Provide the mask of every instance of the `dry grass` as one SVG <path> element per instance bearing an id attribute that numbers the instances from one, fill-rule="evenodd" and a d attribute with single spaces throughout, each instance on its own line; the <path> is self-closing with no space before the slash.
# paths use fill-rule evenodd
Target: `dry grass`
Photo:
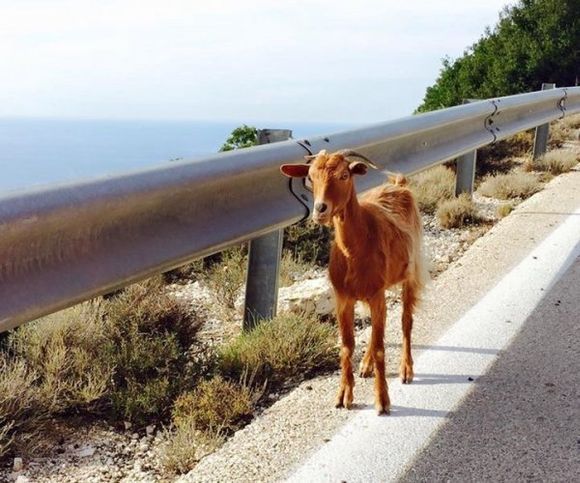
<path id="1" fill-rule="evenodd" d="M 209 433 L 200 431 L 192 424 L 184 424 L 171 431 L 166 433 L 166 442 L 160 449 L 159 455 L 161 463 L 165 470 L 171 473 L 182 474 L 186 473 L 195 467 L 199 460 L 216 449 L 223 444 L 224 438 L 218 433 Z"/>
<path id="2" fill-rule="evenodd" d="M 304 262 L 300 257 L 296 257 L 289 251 L 285 250 L 283 253 L 280 266 L 280 286 L 284 287 L 292 285 L 295 281 L 312 268 L 312 265 Z"/>
<path id="3" fill-rule="evenodd" d="M 568 172 L 576 166 L 580 160 L 579 156 L 574 152 L 562 149 L 557 149 L 548 152 L 544 155 L 536 160 L 528 159 L 524 166 L 527 171 L 532 171 L 547 172 L 555 176 Z"/>
<path id="4" fill-rule="evenodd" d="M 246 278 L 247 268 L 247 256 L 241 247 L 237 247 L 222 252 L 222 258 L 221 262 L 213 265 L 209 270 L 206 277 L 207 284 L 217 295 L 217 299 L 226 311 L 234 309 L 236 300 L 239 295 Z"/>
<path id="5" fill-rule="evenodd" d="M 409 181 L 411 189 L 421 210 L 431 214 L 435 212 L 439 203 L 445 200 L 451 199 L 454 195 L 455 185 L 455 175 L 452 170 L 444 166 L 440 165 L 411 177 Z"/>
<path id="6" fill-rule="evenodd" d="M 477 212 L 476 206 L 467 194 L 462 194 L 459 197 L 443 201 L 437 210 L 436 215 L 440 225 L 444 228 L 459 228 L 469 224 L 474 224 L 479 223 L 481 219 Z"/>
<path id="7" fill-rule="evenodd" d="M 524 199 L 534 194 L 542 189 L 542 184 L 534 173 L 518 172 L 512 173 L 495 175 L 489 177 L 482 182 L 478 190 L 481 195 L 504 200 L 516 198 Z"/>
<path id="8" fill-rule="evenodd" d="M 221 431 L 232 432 L 240 428 L 252 417 L 254 400 L 253 390 L 244 385 L 239 385 L 224 379 L 218 375 L 209 380 L 203 381 L 192 391 L 184 393 L 177 398 L 173 411 L 173 422 L 176 427 L 193 425 L 197 429 L 203 431 L 217 432 Z"/>
<path id="9" fill-rule="evenodd" d="M 580 129 L 580 114 L 576 114 L 571 116 L 567 116 L 563 119 L 559 121 L 558 122 L 562 123 L 567 129 L 574 130 Z"/>
<path id="10" fill-rule="evenodd" d="M 336 367 L 338 354 L 336 346 L 336 332 L 334 328 L 311 317 L 292 314 L 284 314 L 270 321 L 264 322 L 251 331 L 243 334 L 221 349 L 219 366 L 221 374 L 232 380 L 239 380 L 246 374 L 253 375 L 258 385 L 267 381 L 271 388 L 293 380 L 299 380 L 317 371 L 321 371 Z"/>

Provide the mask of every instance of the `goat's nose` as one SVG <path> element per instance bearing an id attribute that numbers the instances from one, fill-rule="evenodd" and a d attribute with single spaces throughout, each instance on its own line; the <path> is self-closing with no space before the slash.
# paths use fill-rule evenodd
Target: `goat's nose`
<path id="1" fill-rule="evenodd" d="M 316 202 L 314 206 L 315 210 L 320 213 L 324 213 L 326 211 L 327 207 L 327 206 L 325 203 L 321 202 Z"/>

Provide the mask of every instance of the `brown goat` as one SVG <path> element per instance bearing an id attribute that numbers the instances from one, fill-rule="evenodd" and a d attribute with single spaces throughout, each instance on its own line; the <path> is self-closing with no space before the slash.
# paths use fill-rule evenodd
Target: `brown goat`
<path id="1" fill-rule="evenodd" d="M 370 377 L 374 367 L 375 385 L 375 406 L 379 414 L 389 413 L 390 403 L 385 375 L 385 360 L 384 337 L 386 314 L 385 291 L 393 285 L 402 283 L 403 313 L 402 317 L 403 343 L 400 376 L 403 383 L 410 383 L 413 378 L 413 361 L 411 353 L 411 335 L 414 311 L 426 282 L 426 271 L 422 256 L 422 224 L 416 203 L 402 176 L 391 179 L 392 183 L 373 189 L 358 202 L 352 175 L 365 175 L 368 166 L 376 167 L 366 157 L 349 150 L 329 154 L 324 150 L 315 155 L 306 157 L 312 164 L 290 164 L 281 166 L 282 173 L 289 177 L 310 178 L 314 195 L 313 220 L 319 224 L 334 224 L 335 237 L 330 256 L 329 274 L 336 296 L 338 321 L 342 340 L 341 359 L 341 382 L 335 407 L 352 407 L 354 382 L 352 363 L 355 342 L 354 335 L 354 306 L 357 299 L 367 303 L 371 310 L 372 336 L 360 366 L 360 377 Z M 363 161 L 348 161 L 356 157 Z"/>

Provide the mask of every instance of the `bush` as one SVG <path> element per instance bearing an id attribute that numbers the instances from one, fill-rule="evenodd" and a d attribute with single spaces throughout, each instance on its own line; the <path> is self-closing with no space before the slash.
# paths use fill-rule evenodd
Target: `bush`
<path id="1" fill-rule="evenodd" d="M 445 166 L 440 165 L 411 177 L 409 181 L 410 187 L 421 210 L 432 215 L 436 210 L 438 205 L 441 201 L 450 199 L 454 196 L 455 184 L 455 175 L 453 171 Z"/>
<path id="2" fill-rule="evenodd" d="M 31 450 L 48 420 L 53 415 L 71 410 L 98 410 L 102 399 L 109 387 L 113 366 L 105 356 L 103 350 L 106 334 L 99 317 L 101 313 L 99 304 L 88 303 L 68 309 L 23 326 L 9 333 L 0 352 L 0 447 L 0 458 L 14 444 L 22 451 L 26 452 Z"/>
<path id="3" fill-rule="evenodd" d="M 257 385 L 267 382 L 272 386 L 278 386 L 290 380 L 299 380 L 310 374 L 336 367 L 338 356 L 336 345 L 336 333 L 333 327 L 320 322 L 314 318 L 292 314 L 284 314 L 270 321 L 263 322 L 251 331 L 243 334 L 222 348 L 220 355 L 219 369 L 223 376 L 235 381 L 239 380 L 245 375 L 251 375 Z"/>
<path id="4" fill-rule="evenodd" d="M 526 170 L 533 171 L 548 172 L 555 176 L 569 171 L 576 166 L 579 160 L 578 156 L 575 152 L 559 149 L 550 151 L 539 158 L 535 160 L 530 159 L 525 165 Z"/>
<path id="5" fill-rule="evenodd" d="M 437 210 L 436 216 L 440 224 L 443 228 L 458 228 L 468 224 L 474 224 L 480 222 L 481 218 L 478 216 L 476 208 L 468 194 L 461 194 L 459 197 L 443 201 Z"/>
<path id="6" fill-rule="evenodd" d="M 480 194 L 486 196 L 504 200 L 515 198 L 526 198 L 541 190 L 542 186 L 535 175 L 531 173 L 518 172 L 503 174 L 491 176 L 482 182 L 478 190 Z"/>
<path id="7" fill-rule="evenodd" d="M 184 303 L 168 295 L 164 289 L 159 277 L 143 283 L 130 286 L 119 295 L 108 301 L 104 307 L 106 328 L 108 337 L 105 347 L 106 355 L 115 368 L 113 375 L 113 385 L 109 394 L 115 417 L 144 424 L 152 417 L 163 417 L 167 415 L 174 399 L 183 390 L 193 384 L 200 375 L 188 363 L 188 350 L 195 340 L 199 322 Z"/>
<path id="8" fill-rule="evenodd" d="M 187 306 L 167 295 L 159 278 L 126 288 L 108 298 L 79 305 L 22 326 L 10 332 L 0 351 L 0 446 L 2 454 L 8 452 L 11 445 L 16 444 L 20 450 L 28 448 L 47 422 L 56 415 L 81 411 L 141 423 L 168 416 L 173 402 L 179 393 L 192 387 L 200 377 L 208 372 L 208 360 L 193 360 L 190 349 L 198 329 L 198 322 Z"/>
<path id="9" fill-rule="evenodd" d="M 197 429 L 203 431 L 221 431 L 232 432 L 240 428 L 252 417 L 253 401 L 252 391 L 246 386 L 240 386 L 224 379 L 218 375 L 209 380 L 201 382 L 193 391 L 184 393 L 176 399 L 173 411 L 173 422 L 176 427 L 192 425 Z"/>

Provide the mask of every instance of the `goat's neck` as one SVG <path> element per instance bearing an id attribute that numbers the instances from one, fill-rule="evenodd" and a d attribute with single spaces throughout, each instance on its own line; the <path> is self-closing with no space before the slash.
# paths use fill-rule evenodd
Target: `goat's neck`
<path id="1" fill-rule="evenodd" d="M 335 231 L 335 242 L 340 249 L 347 258 L 351 258 L 357 256 L 357 252 L 362 249 L 361 239 L 366 239 L 366 230 L 361 213 L 361 207 L 358 201 L 354 189 L 352 189 L 348 200 L 343 210 L 336 214 L 333 219 Z"/>

